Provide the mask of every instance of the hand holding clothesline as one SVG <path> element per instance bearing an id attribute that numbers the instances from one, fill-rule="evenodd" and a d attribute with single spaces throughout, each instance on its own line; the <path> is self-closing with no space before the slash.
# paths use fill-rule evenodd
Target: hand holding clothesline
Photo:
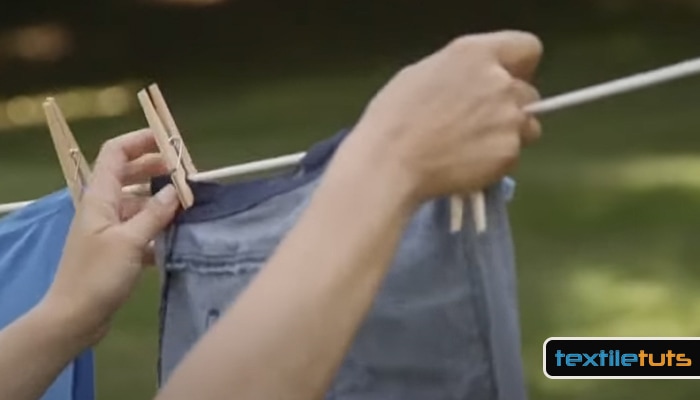
<path id="1" fill-rule="evenodd" d="M 395 162 L 399 177 L 409 181 L 416 192 L 416 201 L 422 201 L 450 193 L 475 191 L 510 171 L 517 161 L 522 143 L 532 142 L 540 136 L 539 123 L 522 109 L 527 105 L 538 100 L 538 93 L 528 82 L 539 62 L 542 52 L 541 43 L 532 35 L 514 32 L 500 32 L 489 34 L 468 36 L 458 39 L 439 51 L 400 72 L 384 87 L 370 103 L 352 135 L 347 139 L 349 143 L 364 141 L 374 151 L 393 154 L 383 158 L 388 162 Z"/>
<path id="2" fill-rule="evenodd" d="M 686 77 L 700 73 L 700 57 L 654 70 L 638 74 L 585 88 L 530 104 L 524 108 L 527 113 L 534 115 L 539 115 L 594 101 L 616 95 Z M 473 218 L 475 222 L 477 232 L 481 234 L 486 228 L 486 216 L 484 196 L 483 192 L 476 192 L 470 196 Z M 451 218 L 450 231 L 455 232 L 461 230 L 464 204 L 461 196 L 451 196 L 450 206 Z"/>

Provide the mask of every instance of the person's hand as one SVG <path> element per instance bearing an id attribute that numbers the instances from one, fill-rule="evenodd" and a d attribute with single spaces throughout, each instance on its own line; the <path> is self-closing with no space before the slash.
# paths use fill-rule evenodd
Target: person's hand
<path id="1" fill-rule="evenodd" d="M 539 138 L 541 128 L 538 121 L 523 110 L 525 106 L 538 100 L 539 94 L 528 82 L 533 76 L 542 54 L 542 46 L 539 40 L 531 34 L 516 32 L 500 32 L 461 37 L 427 58 L 402 70 L 378 93 L 368 106 L 345 147 L 363 154 L 362 162 L 372 162 L 377 169 L 387 166 L 394 171 L 394 179 L 409 180 L 417 201 L 454 193 L 466 193 L 480 189 L 502 177 L 515 165 L 522 145 Z M 369 159 L 363 156 L 372 153 Z"/>
<path id="2" fill-rule="evenodd" d="M 143 259 L 151 241 L 173 218 L 179 205 L 174 188 L 169 184 L 152 198 L 140 198 L 122 193 L 122 188 L 127 185 L 148 181 L 151 177 L 167 173 L 167 168 L 157 151 L 156 143 L 150 130 L 141 130 L 114 138 L 104 144 L 96 160 L 93 173 L 79 205 L 68 235 L 60 265 L 53 283 L 42 303 L 56 312 L 70 316 L 71 328 L 93 342 L 102 338 L 106 332 L 110 318 L 126 300 L 137 282 L 144 268 Z"/>

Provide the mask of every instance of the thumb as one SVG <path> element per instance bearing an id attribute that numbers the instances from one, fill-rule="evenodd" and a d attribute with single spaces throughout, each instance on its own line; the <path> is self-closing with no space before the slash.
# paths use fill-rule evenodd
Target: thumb
<path id="1" fill-rule="evenodd" d="M 137 239 L 139 244 L 146 247 L 150 241 L 170 223 L 174 217 L 179 207 L 179 202 L 176 191 L 173 185 L 169 184 L 163 188 L 154 196 L 148 200 L 142 210 L 120 226 L 120 229 L 125 229 L 129 236 Z"/>
<path id="2" fill-rule="evenodd" d="M 504 31 L 488 34 L 484 37 L 485 43 L 494 53 L 499 62 L 510 74 L 516 78 L 528 81 L 532 78 L 540 62 L 543 52 L 543 46 L 538 37 L 530 33 L 517 31 Z"/>

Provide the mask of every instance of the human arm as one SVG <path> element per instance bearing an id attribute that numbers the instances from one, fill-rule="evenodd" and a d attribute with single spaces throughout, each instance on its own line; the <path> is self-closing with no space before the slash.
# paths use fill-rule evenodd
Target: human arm
<path id="1" fill-rule="evenodd" d="M 48 303 L 41 303 L 0 332 L 0 399 L 36 399 L 40 397 L 65 367 L 69 363 L 84 349 L 95 340 L 79 328 L 77 330 L 73 314 Z"/>
<path id="2" fill-rule="evenodd" d="M 142 130 L 112 139 L 104 145 L 96 161 L 93 175 L 73 220 L 53 284 L 42 300 L 26 314 L 0 332 L 0 399 L 25 400 L 39 398 L 68 364 L 84 350 L 97 343 L 107 332 L 111 316 L 125 301 L 143 269 L 141 261 L 148 243 L 174 216 L 178 203 L 171 186 L 163 190 L 155 198 L 147 199 L 124 196 L 121 192 L 121 186 L 142 181 L 168 171 L 156 152 L 157 148 L 150 131 Z"/>
<path id="3" fill-rule="evenodd" d="M 420 203 L 440 195 L 473 191 L 499 178 L 515 164 L 522 140 L 528 141 L 540 134 L 538 124 L 522 111 L 523 105 L 537 100 L 535 91 L 518 78 L 531 73 L 539 58 L 539 43 L 528 35 L 502 34 L 457 42 L 437 54 L 401 72 L 370 104 L 361 120 L 337 152 L 305 212 L 252 283 L 178 366 L 157 398 L 163 400 L 196 399 L 307 399 L 322 398 L 373 300 L 388 269 L 403 228 Z"/>
<path id="4" fill-rule="evenodd" d="M 414 206 L 401 191 L 410 189 L 398 182 L 391 191 L 386 191 L 384 177 L 378 177 L 361 165 L 355 165 L 365 170 L 359 176 L 349 166 L 332 170 L 317 191 L 308 210 L 256 278 L 250 289 L 241 296 L 232 310 L 224 315 L 171 377 L 158 399 L 310 399 L 309 394 L 321 394 L 336 370 L 333 361 L 344 354 L 361 316 L 366 313 L 392 255 L 400 233 Z M 358 196 L 348 196 L 348 190 L 359 192 Z"/>

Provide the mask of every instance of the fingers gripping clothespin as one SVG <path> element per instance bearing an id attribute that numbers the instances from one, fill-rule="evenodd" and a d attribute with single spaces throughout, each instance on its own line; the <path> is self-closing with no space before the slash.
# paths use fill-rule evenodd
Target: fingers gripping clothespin
<path id="1" fill-rule="evenodd" d="M 43 105 L 44 111 L 51 136 L 66 182 L 76 207 L 79 203 L 85 188 L 89 180 L 91 173 L 90 167 L 79 147 L 59 107 L 53 98 L 47 98 Z"/>
<path id="2" fill-rule="evenodd" d="M 157 85 L 153 84 L 146 90 L 141 90 L 138 94 L 138 98 L 162 156 L 171 172 L 171 178 L 183 208 L 186 209 L 192 206 L 194 202 L 194 196 L 187 181 L 188 176 L 197 172 L 183 140 L 164 99 Z"/>

